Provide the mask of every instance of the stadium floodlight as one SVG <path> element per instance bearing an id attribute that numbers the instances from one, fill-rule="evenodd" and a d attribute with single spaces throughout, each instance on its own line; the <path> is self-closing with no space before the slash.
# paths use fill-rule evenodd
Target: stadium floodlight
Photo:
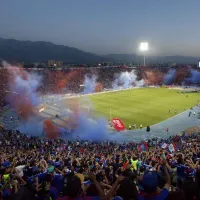
<path id="1" fill-rule="evenodd" d="M 144 67 L 146 64 L 145 55 L 145 51 L 146 53 L 149 49 L 149 45 L 148 42 L 141 42 L 140 45 L 139 50 L 140 48 L 140 51 L 144 53 Z"/>

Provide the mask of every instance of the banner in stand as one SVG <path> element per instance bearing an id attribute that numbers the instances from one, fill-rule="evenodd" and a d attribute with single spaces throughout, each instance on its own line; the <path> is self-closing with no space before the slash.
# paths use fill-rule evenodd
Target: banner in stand
<path id="1" fill-rule="evenodd" d="M 120 120 L 122 119 L 116 118 L 112 118 L 112 124 L 114 128 L 118 131 L 124 131 L 125 129 L 125 127 L 122 121 Z"/>

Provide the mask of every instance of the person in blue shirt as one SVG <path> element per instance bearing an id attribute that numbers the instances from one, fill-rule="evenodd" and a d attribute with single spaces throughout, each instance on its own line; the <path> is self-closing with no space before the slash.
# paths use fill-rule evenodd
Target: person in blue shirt
<path id="1" fill-rule="evenodd" d="M 40 182 L 40 185 L 39 182 L 38 178 L 36 178 L 36 190 L 37 192 L 35 197 L 37 198 L 35 199 L 42 200 L 46 199 L 49 200 L 56 200 L 58 198 L 58 194 L 56 188 L 52 187 L 51 184 L 52 180 L 52 176 L 51 174 L 47 174 L 43 176 Z"/>
<path id="2" fill-rule="evenodd" d="M 158 188 L 158 173 L 155 171 L 149 171 L 145 172 L 142 178 L 142 180 L 140 180 L 140 192 L 138 196 L 138 200 L 165 200 L 167 197 L 171 182 L 167 167 L 166 168 L 167 162 L 168 161 L 164 160 L 162 161 L 162 165 L 165 177 L 165 184 L 163 188 L 161 189 Z"/>
<path id="3" fill-rule="evenodd" d="M 52 181 L 52 187 L 53 185 L 56 189 L 59 195 L 60 193 L 63 189 L 64 185 L 64 182 L 65 176 L 64 176 L 61 174 L 55 173 L 57 174 L 54 173 Z"/>
<path id="4" fill-rule="evenodd" d="M 186 170 L 188 167 L 184 165 L 184 161 L 182 157 L 180 156 L 177 160 L 177 166 L 176 164 L 177 170 L 177 186 L 180 187 L 181 187 L 182 184 L 185 179 L 186 174 Z"/>
<path id="5" fill-rule="evenodd" d="M 6 161 L 1 165 L 5 168 L 6 168 L 10 167 L 11 163 L 10 161 Z"/>
<path id="6" fill-rule="evenodd" d="M 61 167 L 61 162 L 58 157 L 57 159 L 56 157 L 56 161 L 54 163 L 54 167 L 59 168 Z"/>

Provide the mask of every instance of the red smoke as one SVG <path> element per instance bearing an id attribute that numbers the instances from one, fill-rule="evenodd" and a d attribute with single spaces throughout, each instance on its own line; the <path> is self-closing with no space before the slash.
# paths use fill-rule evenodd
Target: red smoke
<path id="1" fill-rule="evenodd" d="M 24 95 L 19 94 L 12 103 L 18 114 L 23 120 L 28 120 L 29 117 L 33 115 L 33 110 L 31 101 Z"/>
<path id="2" fill-rule="evenodd" d="M 70 116 L 67 120 L 67 124 L 66 127 L 71 128 L 69 129 L 75 130 L 77 126 L 77 121 L 71 117 Z"/>
<path id="3" fill-rule="evenodd" d="M 156 71 L 158 70 L 154 71 L 148 70 L 149 71 L 144 71 L 143 74 L 143 79 L 145 80 L 145 84 L 154 85 L 161 84 L 163 82 L 164 74 L 160 71 Z"/>
<path id="4" fill-rule="evenodd" d="M 184 79 L 188 77 L 190 70 L 191 69 L 187 66 L 184 66 L 176 70 L 176 74 L 174 80 L 175 83 L 180 84 L 184 81 Z"/>
<path id="5" fill-rule="evenodd" d="M 80 76 L 81 72 L 80 70 L 74 70 L 69 73 L 61 72 L 63 71 L 58 71 L 54 72 L 54 76 L 53 78 L 54 80 L 56 76 L 56 82 L 55 84 L 56 88 L 55 88 L 58 93 L 60 92 L 67 87 L 67 84 L 73 84 L 74 80 L 78 81 Z"/>
<path id="6" fill-rule="evenodd" d="M 26 72 L 23 68 L 9 67 L 8 69 L 9 79 L 9 83 L 14 90 L 14 91 L 8 91 L 7 93 L 8 97 L 11 101 L 10 102 L 14 108 L 15 108 L 18 115 L 24 120 L 28 120 L 28 119 L 32 114 L 33 116 L 33 110 L 32 103 L 28 96 L 25 89 L 22 88 L 22 90 L 20 93 L 14 92 L 17 91 L 15 87 L 17 85 L 16 81 L 17 77 L 19 77 L 23 80 L 28 80 L 28 72 Z"/>
<path id="7" fill-rule="evenodd" d="M 72 111 L 74 116 L 73 115 L 75 121 L 76 120 L 78 119 L 79 111 L 80 111 L 79 104 L 79 100 L 76 98 L 71 98 L 73 99 L 69 99 L 68 102 L 68 108 Z"/>
<path id="8" fill-rule="evenodd" d="M 99 83 L 96 84 L 95 91 L 96 92 L 101 92 L 103 88 L 103 87 L 102 83 L 97 82 Z"/>
<path id="9" fill-rule="evenodd" d="M 57 87 L 58 90 L 61 90 L 66 87 L 67 81 L 68 80 L 64 79 L 62 80 L 58 80 Z"/>
<path id="10" fill-rule="evenodd" d="M 44 121 L 44 128 L 45 134 L 46 134 L 48 138 L 53 139 L 57 138 L 61 135 L 60 134 L 58 130 L 51 120 L 47 119 Z"/>

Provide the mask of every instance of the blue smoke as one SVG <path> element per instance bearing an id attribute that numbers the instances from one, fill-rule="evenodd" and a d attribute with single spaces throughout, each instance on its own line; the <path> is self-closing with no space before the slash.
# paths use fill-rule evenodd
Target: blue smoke
<path id="1" fill-rule="evenodd" d="M 89 94 L 94 92 L 96 87 L 97 81 L 96 83 L 97 78 L 94 74 L 91 78 L 86 75 L 84 81 L 84 89 L 83 93 L 85 94 Z"/>
<path id="2" fill-rule="evenodd" d="M 185 82 L 194 83 L 196 84 L 200 83 L 200 72 L 193 69 L 190 70 L 191 76 L 192 77 L 187 78 L 184 80 Z"/>
<path id="3" fill-rule="evenodd" d="M 41 83 L 41 77 L 34 73 L 28 73 L 28 72 L 24 70 L 10 65 L 6 62 L 4 61 L 2 66 L 6 67 L 11 77 L 11 81 L 9 82 L 8 101 L 11 102 L 15 101 L 15 98 L 20 98 L 21 101 L 28 99 L 31 104 L 29 105 L 33 107 L 34 107 L 40 104 L 42 100 L 42 99 L 37 91 Z M 24 133 L 36 136 L 41 135 L 41 134 L 43 130 L 43 122 L 41 118 L 35 115 L 32 115 L 32 113 L 29 114 L 33 116 L 31 116 L 25 121 L 21 119 L 20 123 L 17 129 L 23 133 Z M 22 103 L 23 105 L 23 102 L 19 102 Z"/>
<path id="4" fill-rule="evenodd" d="M 32 104 L 34 106 L 38 105 L 41 101 L 37 92 L 38 87 L 40 86 L 41 80 L 41 76 L 36 75 L 38 74 L 28 73 L 27 71 L 23 71 L 16 67 L 13 67 L 7 63 L 8 62 L 3 61 L 3 66 L 7 68 L 9 72 L 10 76 L 12 76 L 12 80 L 14 81 L 9 82 L 9 92 L 12 97 L 15 95 L 16 99 L 17 98 L 16 94 L 17 95 L 23 96 L 24 98 L 28 98 Z M 13 101 L 13 99 L 9 99 L 12 101 Z"/>
<path id="5" fill-rule="evenodd" d="M 118 133 L 114 134 L 110 134 L 108 127 L 108 123 L 106 118 L 98 118 L 94 120 L 88 119 L 94 116 L 88 116 L 88 114 L 80 111 L 78 114 L 78 117 L 74 116 L 77 113 L 70 113 L 61 108 L 60 116 L 63 118 L 72 116 L 74 119 L 77 126 L 75 130 L 70 137 L 73 139 L 77 139 L 77 135 L 81 140 L 99 140 L 97 141 L 109 140 L 122 141 L 123 137 Z M 26 72 L 26 80 L 15 70 L 12 74 L 15 80 L 15 84 L 10 83 L 10 90 L 19 94 L 20 95 L 26 95 L 31 100 L 33 107 L 41 103 L 41 99 L 38 93 L 37 94 L 37 89 L 40 85 L 41 79 L 37 74 L 33 74 Z M 35 136 L 41 136 L 44 129 L 43 124 L 44 118 L 39 116 L 35 115 L 28 119 L 28 121 L 21 121 L 17 129 L 23 133 L 29 134 Z M 90 78 L 86 76 L 84 82 L 84 87 L 85 85 L 84 92 L 86 94 L 91 93 L 95 91 L 97 77 L 93 76 Z M 66 104 L 62 104 L 62 102 L 59 96 L 54 95 L 52 104 L 57 104 L 59 107 L 64 108 L 66 107 Z M 63 135 L 67 135 L 65 128 L 59 128 Z M 91 109 L 92 105 L 88 99 L 87 104 Z M 125 79 L 123 75 L 121 80 Z M 126 83 L 123 84 L 127 85 Z M 66 126 L 67 129 L 67 123 Z"/>
<path id="6" fill-rule="evenodd" d="M 26 122 L 24 121 L 20 123 L 17 129 L 22 133 L 28 134 L 34 136 L 42 136 L 42 135 L 44 128 L 43 124 L 43 120 L 40 119 L 35 116 L 33 117 L 27 121 Z"/>
<path id="7" fill-rule="evenodd" d="M 35 74 L 27 73 L 27 77 L 29 77 L 25 80 L 21 78 L 23 77 L 17 76 L 16 77 L 15 81 L 16 85 L 14 86 L 11 86 L 10 88 L 12 92 L 13 88 L 14 87 L 15 91 L 20 94 L 26 94 L 27 96 L 30 100 L 33 106 L 35 106 L 41 103 L 41 99 L 38 94 L 37 91 L 37 90 L 40 85 L 41 81 L 41 77 Z"/>
<path id="8" fill-rule="evenodd" d="M 137 76 L 134 71 L 130 71 L 132 72 L 122 72 L 115 77 L 117 78 L 113 81 L 112 86 L 113 89 L 117 89 L 121 88 L 125 89 L 129 88 L 133 86 L 138 87 L 142 87 L 144 85 L 144 81 L 142 80 L 138 81 L 137 78 Z"/>
<path id="9" fill-rule="evenodd" d="M 108 127 L 108 123 L 106 119 L 104 118 L 100 118 L 93 120 L 88 118 L 85 113 L 79 113 L 77 124 L 78 125 L 75 130 L 72 134 L 71 137 L 74 139 L 80 138 L 82 140 L 99 141 L 110 140 L 115 141 L 122 141 L 123 139 L 123 137 L 118 133 L 114 134 L 114 135 L 109 132 Z"/>
<path id="10" fill-rule="evenodd" d="M 176 70 L 175 69 L 171 69 L 166 73 L 168 74 L 165 74 L 163 82 L 164 82 L 164 84 L 168 85 L 173 83 L 176 73 Z"/>

